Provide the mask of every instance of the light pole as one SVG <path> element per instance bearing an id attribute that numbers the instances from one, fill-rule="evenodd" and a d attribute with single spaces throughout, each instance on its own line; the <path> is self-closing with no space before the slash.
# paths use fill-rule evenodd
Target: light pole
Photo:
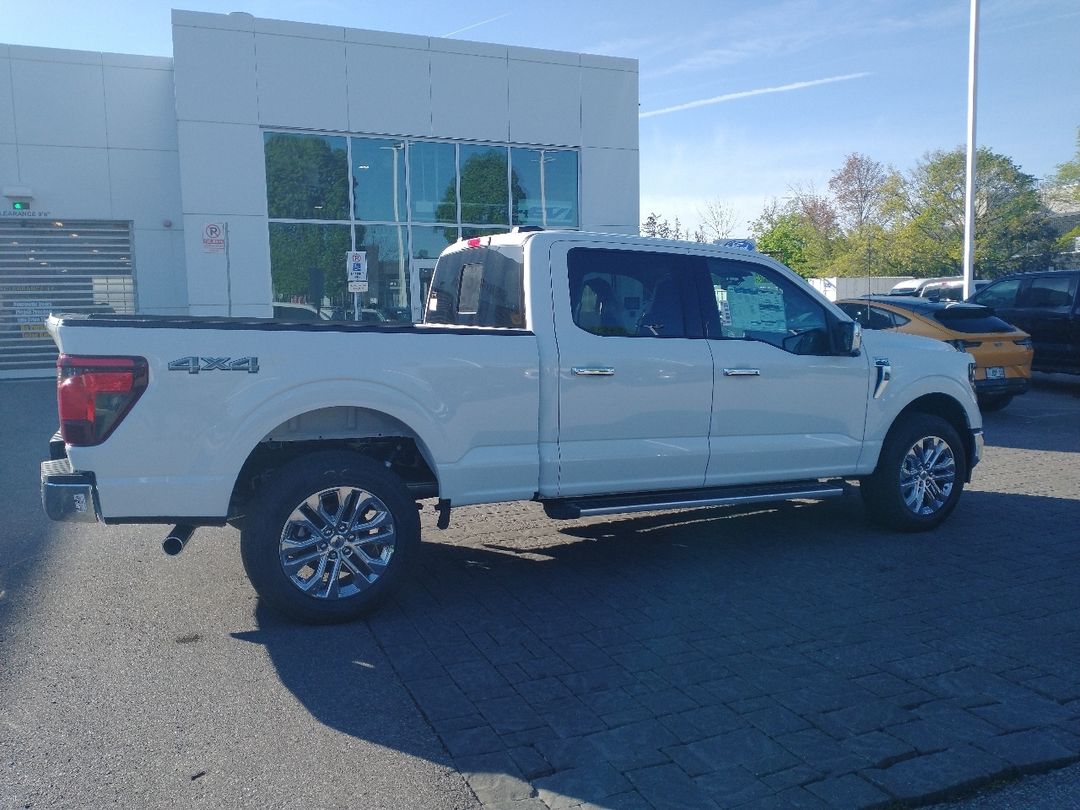
<path id="1" fill-rule="evenodd" d="M 971 0 L 970 13 L 969 38 L 968 105 L 965 204 L 964 252 L 963 261 L 963 296 L 966 300 L 973 292 L 973 268 L 975 209 L 976 137 L 976 86 L 977 64 L 978 22 L 978 0 Z"/>

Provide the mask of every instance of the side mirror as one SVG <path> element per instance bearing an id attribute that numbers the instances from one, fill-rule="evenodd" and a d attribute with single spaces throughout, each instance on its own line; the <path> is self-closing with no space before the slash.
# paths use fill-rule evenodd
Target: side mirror
<path id="1" fill-rule="evenodd" d="M 836 324 L 837 341 L 840 354 L 853 356 L 857 356 L 861 353 L 862 333 L 862 327 L 857 321 L 843 321 Z"/>

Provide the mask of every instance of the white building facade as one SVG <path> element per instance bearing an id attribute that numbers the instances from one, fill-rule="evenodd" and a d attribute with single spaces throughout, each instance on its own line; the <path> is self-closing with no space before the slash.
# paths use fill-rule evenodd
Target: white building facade
<path id="1" fill-rule="evenodd" d="M 0 376 L 33 376 L 48 371 L 55 354 L 39 323 L 46 311 L 97 311 L 263 317 L 407 320 L 418 318 L 434 259 L 447 243 L 520 225 L 636 233 L 638 218 L 638 74 L 635 60 L 259 19 L 240 12 L 226 15 L 173 11 L 173 59 L 0 45 Z M 368 268 L 362 291 L 347 291 L 346 253 L 360 251 Z"/>

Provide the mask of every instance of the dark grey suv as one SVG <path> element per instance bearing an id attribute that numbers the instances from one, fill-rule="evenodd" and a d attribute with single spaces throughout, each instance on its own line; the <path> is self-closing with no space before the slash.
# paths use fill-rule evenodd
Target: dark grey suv
<path id="1" fill-rule="evenodd" d="M 1059 270 L 1027 273 L 1004 277 L 971 296 L 970 301 L 992 307 L 998 316 L 1030 334 L 1034 345 L 1033 368 L 1040 371 L 1080 374 L 1080 297 L 1077 292 L 1080 285 L 1080 270 Z"/>

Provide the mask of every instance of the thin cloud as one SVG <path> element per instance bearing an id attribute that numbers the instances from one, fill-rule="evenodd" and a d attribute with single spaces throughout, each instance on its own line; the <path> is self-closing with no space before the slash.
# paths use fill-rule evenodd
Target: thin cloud
<path id="1" fill-rule="evenodd" d="M 754 96 L 792 91 L 827 84 L 858 79 L 872 75 L 868 71 L 794 83 L 784 85 L 736 92 L 708 98 L 696 100 L 656 110 L 640 113 L 639 118 L 647 118 Z"/>
<path id="2" fill-rule="evenodd" d="M 451 37 L 469 30 L 497 21 L 505 18 L 511 15 L 511 11 L 498 16 L 471 24 L 448 33 L 441 35 L 441 37 L 446 38 Z"/>

